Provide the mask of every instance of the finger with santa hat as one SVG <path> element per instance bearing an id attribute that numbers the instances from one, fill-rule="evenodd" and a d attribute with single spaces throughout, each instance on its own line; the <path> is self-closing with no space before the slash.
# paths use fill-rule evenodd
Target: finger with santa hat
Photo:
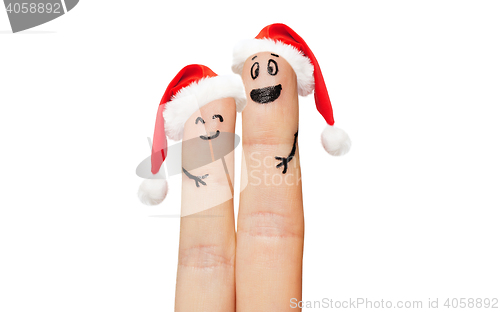
<path id="1" fill-rule="evenodd" d="M 243 152 L 246 164 L 248 183 L 245 189 L 241 192 L 238 218 L 236 271 L 237 311 L 244 311 L 253 303 L 251 311 L 267 311 L 275 309 L 278 303 L 287 302 L 292 298 L 301 299 L 302 262 L 304 226 L 298 132 L 299 116 L 298 95 L 305 96 L 314 91 L 316 107 L 327 123 L 320 139 L 327 153 L 337 156 L 347 153 L 350 147 L 350 140 L 346 133 L 335 126 L 329 96 L 316 58 L 303 39 L 285 24 L 273 24 L 265 27 L 254 39 L 243 41 L 236 45 L 233 52 L 233 71 L 241 75 L 247 98 L 247 104 L 242 113 L 242 134 Z"/>
<path id="2" fill-rule="evenodd" d="M 191 116 L 185 123 L 183 138 L 182 163 L 183 169 L 180 235 L 175 306 L 176 311 L 234 311 L 235 307 L 234 271 L 235 251 L 235 237 L 233 195 L 234 167 L 234 133 L 236 116 L 235 101 L 232 97 L 213 100 Z M 218 158 L 219 151 L 224 151 L 222 157 Z"/>
<path id="3" fill-rule="evenodd" d="M 151 160 L 151 172 L 157 175 L 163 161 L 168 157 L 167 138 L 174 140 L 182 140 L 182 191 L 180 235 L 175 306 L 176 311 L 229 311 L 235 309 L 234 270 L 235 247 L 234 212 L 232 196 L 234 173 L 234 134 L 236 111 L 241 109 L 245 103 L 243 88 L 240 77 L 234 76 L 218 76 L 208 67 L 201 65 L 188 65 L 181 70 L 170 83 L 160 103 L 156 121 Z M 139 196 L 143 202 L 150 204 L 161 202 L 166 196 L 166 181 L 162 179 L 145 180 L 139 191 Z M 148 188 L 152 181 L 161 187 Z"/>

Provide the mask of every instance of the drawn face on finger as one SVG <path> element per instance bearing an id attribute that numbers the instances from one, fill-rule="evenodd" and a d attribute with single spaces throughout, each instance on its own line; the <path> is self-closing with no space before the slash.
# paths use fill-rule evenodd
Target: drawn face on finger
<path id="1" fill-rule="evenodd" d="M 235 116 L 235 101 L 231 98 L 226 98 L 213 101 L 205 105 L 192 115 L 186 122 L 184 128 L 184 140 L 189 139 L 198 138 L 203 141 L 209 141 L 219 138 L 220 134 L 226 132 L 235 132 L 233 131 Z"/>
<path id="2" fill-rule="evenodd" d="M 235 137 L 234 130 L 236 118 L 236 106 L 234 98 L 224 98 L 215 100 L 203 106 L 191 115 L 184 124 L 184 129 L 182 145 L 182 168 L 184 176 L 189 180 L 189 183 L 199 189 L 212 185 L 216 182 L 227 183 L 227 179 L 226 172 L 221 163 L 221 159 L 232 152 L 234 148 Z M 232 168 L 232 161 L 229 167 L 227 168 Z"/>
<path id="3" fill-rule="evenodd" d="M 218 137 L 220 133 L 221 132 L 217 129 L 212 135 L 200 135 L 199 137 L 204 140 L 210 140 L 214 139 Z M 222 116 L 219 114 L 214 114 L 211 119 L 215 120 L 217 119 L 221 122 L 223 122 L 224 121 Z M 196 118 L 195 124 L 201 123 L 204 124 L 206 123 L 204 119 L 201 116 Z"/>
<path id="4" fill-rule="evenodd" d="M 279 100 L 286 96 L 286 92 L 294 91 L 290 88 L 296 89 L 296 81 L 294 85 L 295 74 L 293 70 L 286 60 L 277 54 L 269 52 L 260 52 L 249 57 L 246 61 L 243 68 L 242 76 L 249 101 L 258 104 L 266 105 L 281 102 Z"/>

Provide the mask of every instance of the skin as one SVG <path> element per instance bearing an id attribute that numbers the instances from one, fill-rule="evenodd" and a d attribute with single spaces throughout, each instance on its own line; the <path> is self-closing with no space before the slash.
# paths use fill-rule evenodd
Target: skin
<path id="1" fill-rule="evenodd" d="M 234 156 L 232 152 L 225 156 L 229 177 L 220 160 L 216 160 L 200 167 L 192 168 L 194 160 L 200 157 L 200 148 L 209 147 L 204 150 L 211 154 L 210 149 L 216 148 L 215 140 L 222 140 L 222 135 L 209 140 L 200 138 L 213 136 L 219 129 L 220 133 L 234 133 L 236 115 L 234 98 L 227 98 L 214 101 L 204 106 L 187 120 L 184 128 L 183 147 L 183 167 L 187 167 L 190 174 L 197 176 L 208 175 L 203 181 L 207 184 L 197 187 L 195 181 L 184 174 L 182 178 L 182 215 L 180 229 L 179 255 L 175 304 L 175 311 L 235 311 L 235 279 L 234 275 L 235 255 L 235 243 L 234 210 L 231 190 L 234 172 Z M 223 122 L 218 118 L 213 118 L 214 114 L 223 116 Z M 195 121 L 201 116 L 205 123 Z M 188 139 L 191 144 L 184 144 Z"/>
<path id="2" fill-rule="evenodd" d="M 244 64 L 242 77 L 247 97 L 247 105 L 242 113 L 242 143 L 249 183 L 241 193 L 238 220 L 236 259 L 236 281 L 237 311 L 298 311 L 290 307 L 290 298 L 301 300 L 303 242 L 304 238 L 304 225 L 299 150 L 297 146 L 294 156 L 288 164 L 287 172 L 283 175 L 283 167 L 275 167 L 281 162 L 275 157 L 287 157 L 292 150 L 298 128 L 299 109 L 298 104 L 297 79 L 293 69 L 283 57 L 275 56 L 268 51 L 252 55 Z M 281 85 L 280 95 L 272 101 L 264 104 L 251 99 L 252 90 Z M 270 60 L 276 61 L 278 72 L 273 75 L 275 69 L 267 69 Z M 259 75 L 255 78 L 252 68 L 257 61 L 259 65 Z"/>
<path id="3" fill-rule="evenodd" d="M 237 235 L 235 233 L 232 183 L 234 167 L 234 155 L 230 152 L 225 158 L 226 166 L 214 157 L 203 166 L 192 165 L 208 154 L 213 155 L 218 141 L 222 139 L 224 132 L 234 133 L 236 113 L 233 99 L 218 100 L 204 106 L 185 123 L 183 143 L 183 166 L 190 174 L 183 174 L 182 195 L 182 211 L 175 311 L 270 311 L 277 312 L 298 310 L 290 307 L 290 299 L 295 298 L 300 302 L 302 290 L 302 263 L 304 232 L 300 162 L 297 138 L 299 112 L 296 74 L 286 60 L 269 52 L 263 52 L 252 56 L 245 62 L 242 77 L 247 97 L 247 104 L 242 114 L 242 140 L 243 148 L 242 177 Z M 220 113 L 224 121 L 213 117 Z M 259 67 L 258 76 L 256 72 L 257 63 Z M 196 176 L 201 180 L 196 183 Z"/>

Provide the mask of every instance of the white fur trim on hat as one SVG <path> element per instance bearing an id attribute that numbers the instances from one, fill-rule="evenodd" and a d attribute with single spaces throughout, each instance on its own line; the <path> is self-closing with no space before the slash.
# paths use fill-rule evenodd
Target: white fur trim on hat
<path id="1" fill-rule="evenodd" d="M 138 196 L 140 200 L 143 204 L 150 205 L 157 205 L 161 203 L 165 198 L 168 192 L 168 185 L 166 179 L 145 179 L 141 184 L 138 192 Z"/>
<path id="2" fill-rule="evenodd" d="M 323 131 L 321 135 L 322 143 L 325 150 L 330 154 L 334 156 L 340 156 L 346 154 L 350 149 L 351 145 L 351 141 L 349 137 L 345 131 L 335 126 L 327 125 Z"/>
<path id="3" fill-rule="evenodd" d="M 233 72 L 240 75 L 242 74 L 243 66 L 248 57 L 260 52 L 270 52 L 275 53 L 284 58 L 290 65 L 293 69 L 297 77 L 298 93 L 302 96 L 306 96 L 312 93 L 314 89 L 314 68 L 310 61 L 310 59 L 294 47 L 272 39 L 252 39 L 239 42 L 233 49 L 233 63 L 232 68 Z"/>
<path id="4" fill-rule="evenodd" d="M 171 101 L 167 102 L 163 115 L 165 123 L 165 128 L 166 136 L 173 140 L 181 140 L 183 135 L 183 130 L 185 122 L 189 119 L 191 115 L 205 105 L 215 100 L 225 98 L 234 98 L 236 103 L 236 108 L 238 112 L 242 111 L 246 104 L 246 99 L 242 82 L 240 77 L 232 75 L 208 77 L 199 80 L 180 90 L 174 95 Z"/>

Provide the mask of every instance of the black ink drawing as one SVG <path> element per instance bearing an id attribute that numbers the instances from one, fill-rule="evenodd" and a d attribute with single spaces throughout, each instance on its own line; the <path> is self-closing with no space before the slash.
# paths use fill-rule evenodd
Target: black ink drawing
<path id="1" fill-rule="evenodd" d="M 256 62 L 252 65 L 251 70 L 251 76 L 254 81 L 259 75 L 259 64 L 260 63 Z"/>
<path id="2" fill-rule="evenodd" d="M 275 76 L 278 72 L 278 66 L 276 61 L 272 59 L 269 59 L 267 69 L 269 74 L 273 76 Z"/>
<path id="3" fill-rule="evenodd" d="M 214 119 L 218 118 L 220 122 L 223 122 L 224 121 L 222 116 L 220 114 L 216 114 L 212 116 L 212 119 Z"/>
<path id="4" fill-rule="evenodd" d="M 182 170 L 187 177 L 195 181 L 196 187 L 200 187 L 200 184 L 206 186 L 207 184 L 202 180 L 208 177 L 210 175 L 206 174 L 201 176 L 197 176 L 193 175 L 190 173 L 184 168 L 182 168 Z M 209 136 L 200 135 L 199 137 L 203 140 L 211 140 L 216 138 L 220 135 L 220 131 L 216 129 L 216 131 L 213 135 Z M 219 114 L 212 115 L 212 119 L 218 119 L 220 123 L 224 121 L 223 117 Z M 200 122 L 205 125 L 205 120 L 201 117 L 199 117 L 195 120 L 195 124 L 198 124 Z M 222 161 L 227 174 L 227 168 L 223 157 Z"/>
<path id="5" fill-rule="evenodd" d="M 282 88 L 281 84 L 278 85 L 256 89 L 254 89 L 250 92 L 250 96 L 253 101 L 257 103 L 264 104 L 270 103 L 276 100 L 280 96 Z"/>
<path id="6" fill-rule="evenodd" d="M 204 179 L 208 177 L 208 174 L 206 174 L 202 176 L 195 176 L 189 173 L 186 169 L 182 168 L 183 172 L 185 173 L 187 177 L 194 180 L 196 185 L 196 187 L 200 187 L 199 183 L 206 186 L 206 182 L 205 182 L 201 179 Z"/>
<path id="7" fill-rule="evenodd" d="M 288 163 L 292 160 L 294 156 L 296 151 L 297 139 L 298 135 L 298 131 L 297 131 L 294 136 L 294 141 L 292 149 L 288 157 L 280 157 L 276 156 L 275 159 L 281 161 L 277 166 L 276 164 L 276 168 L 281 168 L 279 167 L 283 166 L 283 170 L 282 173 L 285 174 L 286 174 L 288 167 Z"/>
<path id="8" fill-rule="evenodd" d="M 204 140 L 209 140 L 217 138 L 219 136 L 220 132 L 218 129 L 213 135 L 209 136 L 200 135 L 199 137 Z"/>
<path id="9" fill-rule="evenodd" d="M 279 85 L 271 86 L 257 89 L 253 89 L 250 93 L 250 96 L 253 101 L 257 103 L 264 104 L 270 103 L 276 100 L 281 94 L 282 86 L 280 83 Z M 269 75 L 274 76 L 278 73 L 278 66 L 277 62 L 273 59 L 269 59 L 267 66 L 267 71 Z M 260 71 L 260 67 L 259 62 L 255 62 L 252 66 L 250 70 L 251 76 L 254 81 L 259 75 Z M 270 54 L 275 57 L 280 57 L 275 54 Z M 251 59 L 253 60 L 258 56 L 255 56 Z"/>
<path id="10" fill-rule="evenodd" d="M 220 132 L 221 131 L 217 130 L 216 131 L 213 135 L 209 136 L 201 135 L 199 137 L 204 140 L 209 140 L 217 138 L 220 134 Z M 220 114 L 216 114 L 212 116 L 212 119 L 219 119 L 220 123 L 224 121 L 222 116 Z M 205 122 L 202 117 L 198 117 L 195 122 L 195 124 L 199 124 L 197 123 L 200 122 L 203 124 L 205 124 Z"/>

